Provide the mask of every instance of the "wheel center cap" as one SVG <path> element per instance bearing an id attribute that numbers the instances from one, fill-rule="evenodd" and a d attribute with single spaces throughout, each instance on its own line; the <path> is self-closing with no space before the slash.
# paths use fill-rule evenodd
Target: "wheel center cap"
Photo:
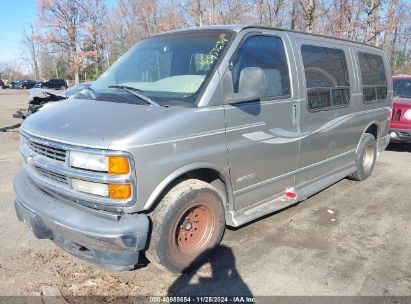
<path id="1" fill-rule="evenodd" d="M 187 224 L 186 222 L 185 229 L 186 230 L 190 230 L 192 227 L 192 225 L 189 221 Z"/>

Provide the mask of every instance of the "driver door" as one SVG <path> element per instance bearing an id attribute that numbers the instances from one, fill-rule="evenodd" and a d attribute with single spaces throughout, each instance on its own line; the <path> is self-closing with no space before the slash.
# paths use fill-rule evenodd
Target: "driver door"
<path id="1" fill-rule="evenodd" d="M 291 87 L 288 56 L 286 51 L 291 48 L 284 33 L 272 35 L 257 33 L 246 35 L 232 59 L 231 70 L 227 70 L 226 77 L 231 79 L 233 93 L 238 93 L 238 84 L 241 70 L 247 67 L 258 67 L 264 70 L 267 84 L 265 96 L 259 100 L 249 101 L 225 106 L 227 146 L 229 155 L 230 171 L 234 194 L 235 208 L 240 209 L 255 202 L 267 200 L 283 194 L 285 190 L 294 186 L 294 172 L 297 168 L 299 149 L 299 129 L 297 115 L 298 103 L 293 100 Z"/>

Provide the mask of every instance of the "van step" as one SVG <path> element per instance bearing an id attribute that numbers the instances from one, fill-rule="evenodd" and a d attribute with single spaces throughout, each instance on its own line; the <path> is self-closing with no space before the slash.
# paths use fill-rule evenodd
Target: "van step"
<path id="1" fill-rule="evenodd" d="M 260 202 L 236 211 L 226 211 L 226 223 L 228 226 L 237 227 L 260 217 L 288 207 L 298 202 L 297 195 L 294 191 L 286 190 L 283 195 L 269 200 L 265 202 Z"/>

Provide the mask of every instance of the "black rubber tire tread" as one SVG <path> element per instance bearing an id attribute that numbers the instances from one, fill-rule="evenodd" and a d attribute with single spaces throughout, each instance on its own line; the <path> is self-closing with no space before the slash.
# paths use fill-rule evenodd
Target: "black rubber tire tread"
<path id="1" fill-rule="evenodd" d="M 376 141 L 373 135 L 368 133 L 364 133 L 362 137 L 358 146 L 355 158 L 356 170 L 356 171 L 348 176 L 349 179 L 356 181 L 362 181 L 368 178 L 371 174 L 374 168 L 376 160 L 377 148 Z M 363 166 L 362 161 L 363 163 L 363 158 L 366 148 L 370 143 L 374 148 L 374 160 L 372 165 L 368 172 L 364 172 Z"/>
<path id="2" fill-rule="evenodd" d="M 208 256 L 212 249 L 219 245 L 225 230 L 225 215 L 222 198 L 215 187 L 203 181 L 195 179 L 188 179 L 178 184 L 169 191 L 160 202 L 150 216 L 152 223 L 152 228 L 149 246 L 146 252 L 146 256 L 152 263 L 161 268 L 173 273 L 187 273 L 197 268 Z M 204 250 L 191 257 L 184 256 L 180 260 L 172 255 L 178 253 L 178 249 L 172 245 L 171 235 L 176 221 L 187 208 L 194 202 L 198 194 L 205 194 L 215 199 L 208 202 L 210 211 L 212 211 L 214 219 L 214 231 L 209 242 Z"/>

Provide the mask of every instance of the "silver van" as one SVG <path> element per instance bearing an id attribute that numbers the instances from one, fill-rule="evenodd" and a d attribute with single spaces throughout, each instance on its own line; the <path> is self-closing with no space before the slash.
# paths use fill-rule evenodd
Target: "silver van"
<path id="1" fill-rule="evenodd" d="M 385 149 L 389 141 L 388 131 L 392 104 L 392 88 L 389 63 L 385 54 L 379 49 L 358 43 L 296 32 L 252 26 L 214 26 L 168 32 L 142 40 L 123 56 L 93 84 L 70 100 L 59 103 L 29 117 L 20 129 L 24 165 L 14 179 L 16 213 L 19 219 L 29 225 L 37 238 L 51 240 L 73 255 L 116 271 L 132 269 L 137 263 L 140 251 L 144 251 L 150 261 L 172 272 L 186 272 L 200 264 L 221 240 L 226 226 L 237 227 L 275 211 L 295 204 L 347 176 L 355 180 L 365 180 L 373 171 L 377 154 Z"/>

